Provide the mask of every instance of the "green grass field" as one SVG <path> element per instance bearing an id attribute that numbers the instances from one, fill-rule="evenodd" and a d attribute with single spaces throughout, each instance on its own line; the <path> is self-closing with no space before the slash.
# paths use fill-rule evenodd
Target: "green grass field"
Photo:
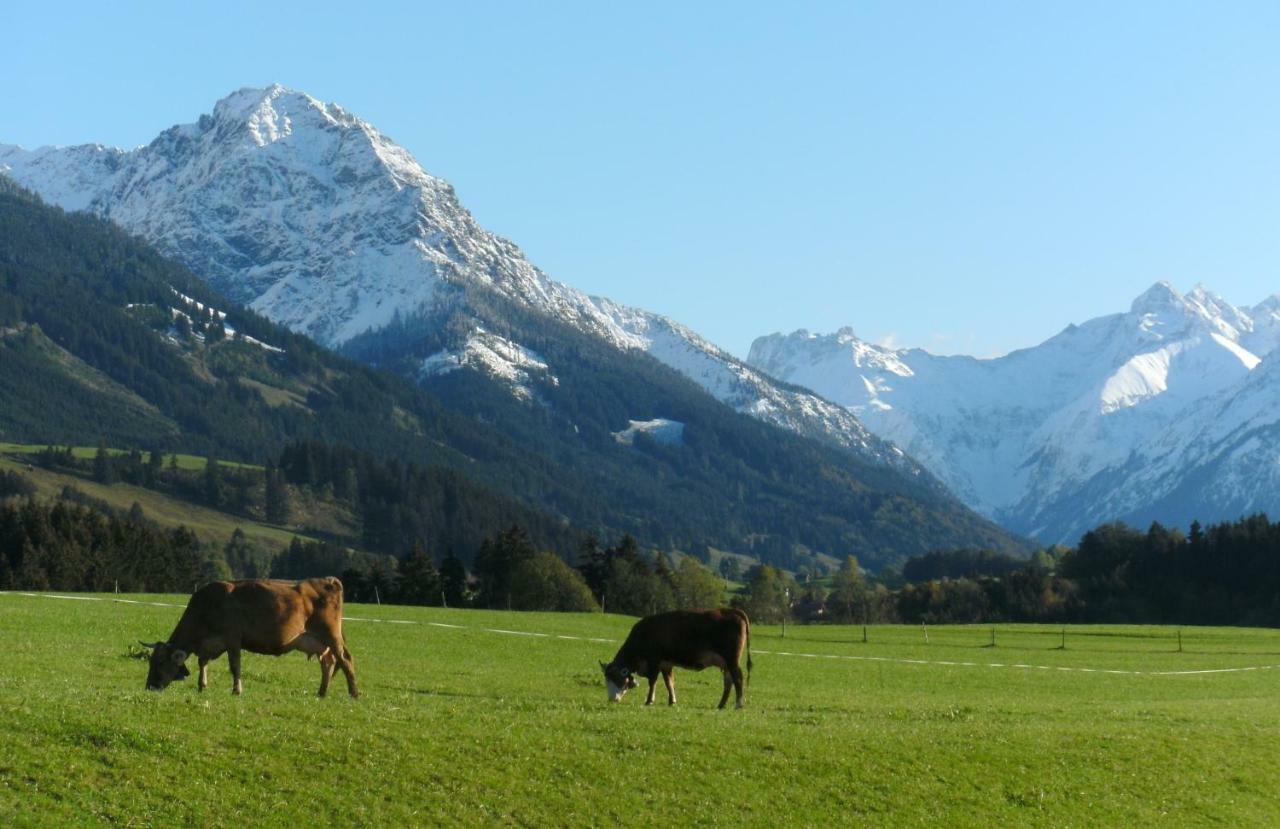
<path id="1" fill-rule="evenodd" d="M 0 825 L 469 826 L 673 825 L 678 826 L 1274 826 L 1280 817 L 1280 668 L 1201 674 L 1156 673 L 1280 665 L 1280 631 L 1186 628 L 1180 653 L 1173 628 L 1068 627 L 1065 651 L 1057 628 L 1003 626 L 990 648 L 990 628 L 934 628 L 926 645 L 919 627 L 872 627 L 864 645 L 861 628 L 801 626 L 753 629 L 755 664 L 746 711 L 718 710 L 719 675 L 677 671 L 678 707 L 643 707 L 643 687 L 619 705 L 607 705 L 596 660 L 609 659 L 633 620 L 616 616 L 507 613 L 348 605 L 346 631 L 365 696 L 314 698 L 320 668 L 297 653 L 279 658 L 245 655 L 245 696 L 232 698 L 225 659 L 212 664 L 210 691 L 198 694 L 191 679 L 158 694 L 143 691 L 146 664 L 132 657 L 138 639 L 166 638 L 180 612 L 179 608 L 0 594 L 0 630 L 7 654 L 0 675 Z M 185 597 L 131 597 L 181 604 Z"/>

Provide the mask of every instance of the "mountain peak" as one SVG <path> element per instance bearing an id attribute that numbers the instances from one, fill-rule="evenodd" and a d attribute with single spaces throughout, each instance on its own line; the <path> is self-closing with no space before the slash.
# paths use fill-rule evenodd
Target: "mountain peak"
<path id="1" fill-rule="evenodd" d="M 1149 313 L 1181 307 L 1185 307 L 1185 298 L 1168 281 L 1159 280 L 1134 300 L 1130 309 L 1131 313 Z"/>
<path id="2" fill-rule="evenodd" d="M 230 94 L 216 103 L 213 112 L 213 123 L 231 124 L 233 129 L 245 129 L 253 143 L 261 147 L 292 135 L 295 122 L 307 117 L 319 115 L 321 123 L 336 121 L 335 117 L 340 111 L 331 112 L 331 107 L 307 95 L 274 82 L 265 88 L 245 87 Z"/>

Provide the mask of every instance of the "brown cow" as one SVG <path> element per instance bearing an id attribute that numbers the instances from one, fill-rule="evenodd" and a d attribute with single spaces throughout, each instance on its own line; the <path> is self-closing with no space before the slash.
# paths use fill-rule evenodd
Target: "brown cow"
<path id="1" fill-rule="evenodd" d="M 320 658 L 322 672 L 319 696 L 324 697 L 336 666 L 344 672 L 351 697 L 358 697 L 353 660 L 342 635 L 343 586 L 337 578 L 329 577 L 299 581 L 251 580 L 214 582 L 197 589 L 167 642 L 141 643 L 152 649 L 146 689 L 158 691 L 190 674 L 184 663 L 193 652 L 199 658 L 199 691 L 207 687 L 207 663 L 226 652 L 233 680 L 232 694 L 242 694 L 240 651 L 280 656 L 295 649 Z"/>
<path id="2" fill-rule="evenodd" d="M 637 622 L 610 664 L 600 663 L 604 673 L 609 701 L 620 702 L 627 689 L 636 687 L 635 675 L 647 677 L 649 684 L 645 705 L 653 705 L 657 675 L 662 674 L 671 706 L 676 703 L 673 675 L 674 666 L 700 671 L 708 667 L 717 667 L 723 671 L 724 689 L 718 708 L 725 708 L 731 687 L 736 691 L 736 708 L 743 708 L 743 674 L 739 664 L 744 647 L 746 651 L 748 679 L 752 668 L 750 649 L 750 627 L 747 615 L 737 608 L 705 611 L 675 611 L 649 616 Z"/>

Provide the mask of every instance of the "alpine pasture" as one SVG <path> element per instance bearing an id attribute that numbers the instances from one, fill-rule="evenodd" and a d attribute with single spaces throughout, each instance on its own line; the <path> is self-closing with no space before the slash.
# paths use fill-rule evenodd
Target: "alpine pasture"
<path id="1" fill-rule="evenodd" d="M 871 627 L 802 626 L 752 626 L 753 671 L 745 711 L 715 710 L 722 682 L 717 672 L 676 671 L 679 706 L 643 706 L 645 681 L 619 705 L 607 704 L 598 662 L 610 659 L 635 619 L 608 615 L 486 612 L 348 604 L 345 630 L 364 696 L 315 698 L 320 668 L 297 653 L 278 658 L 244 655 L 245 695 L 233 698 L 225 657 L 211 664 L 209 691 L 199 694 L 192 679 L 155 694 L 142 690 L 147 669 L 136 640 L 167 637 L 187 600 L 181 596 L 132 596 L 92 601 L 10 593 L 0 595 L 0 630 L 6 653 L 0 676 L 0 823 L 6 826 L 123 825 L 587 826 L 650 823 L 685 826 L 1273 826 L 1280 817 L 1274 786 L 1280 778 L 1280 631 L 1245 629 L 1184 629 L 1145 627 Z"/>

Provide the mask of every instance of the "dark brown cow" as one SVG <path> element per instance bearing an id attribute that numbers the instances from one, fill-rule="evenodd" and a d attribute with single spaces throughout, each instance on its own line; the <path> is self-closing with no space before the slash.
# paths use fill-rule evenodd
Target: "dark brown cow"
<path id="1" fill-rule="evenodd" d="M 750 627 L 747 615 L 737 608 L 705 611 L 674 611 L 646 617 L 635 624 L 611 664 L 600 663 L 604 673 L 609 701 L 619 702 L 628 689 L 636 687 L 635 675 L 646 677 L 649 683 L 646 705 L 653 705 L 657 675 L 662 674 L 671 706 L 676 703 L 673 675 L 674 668 L 679 667 L 699 671 L 709 667 L 721 668 L 724 678 L 724 691 L 718 707 L 724 709 L 732 687 L 736 692 L 736 708 L 743 708 L 743 674 L 739 664 L 745 648 L 748 677 L 752 668 L 750 650 Z"/>
<path id="2" fill-rule="evenodd" d="M 199 691 L 207 688 L 207 663 L 226 652 L 233 680 L 232 694 L 242 694 L 240 651 L 280 656 L 295 649 L 320 658 L 321 671 L 320 697 L 325 695 L 336 666 L 344 672 L 351 697 L 358 697 L 353 658 L 346 647 L 342 633 L 343 586 L 337 578 L 329 577 L 299 581 L 251 580 L 214 582 L 196 590 L 168 641 L 145 645 L 152 649 L 146 688 L 159 691 L 190 674 L 184 663 L 194 653 L 199 661 Z"/>

